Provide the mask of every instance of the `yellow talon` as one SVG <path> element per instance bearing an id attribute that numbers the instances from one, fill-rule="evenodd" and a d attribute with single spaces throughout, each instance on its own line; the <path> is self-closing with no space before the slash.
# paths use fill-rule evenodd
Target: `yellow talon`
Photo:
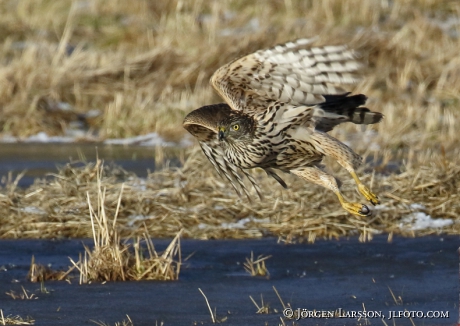
<path id="1" fill-rule="evenodd" d="M 380 204 L 380 201 L 376 195 L 370 191 L 370 189 L 361 182 L 359 178 L 354 171 L 349 172 L 355 181 L 358 187 L 359 192 L 370 202 L 374 205 Z"/>
<path id="2" fill-rule="evenodd" d="M 343 208 L 350 213 L 354 215 L 362 217 L 366 217 L 370 215 L 371 213 L 370 209 L 365 205 L 364 204 L 356 203 L 342 202 L 344 203 L 341 203 Z"/>
<path id="3" fill-rule="evenodd" d="M 371 213 L 370 209 L 365 205 L 364 204 L 356 203 L 351 203 L 346 201 L 338 189 L 335 192 L 343 208 L 350 213 L 357 216 L 362 217 L 366 217 L 370 215 Z"/>
<path id="4" fill-rule="evenodd" d="M 374 205 L 380 204 L 380 201 L 376 195 L 370 191 L 368 187 L 367 187 L 363 184 L 358 184 L 358 189 L 361 194 L 370 202 Z"/>

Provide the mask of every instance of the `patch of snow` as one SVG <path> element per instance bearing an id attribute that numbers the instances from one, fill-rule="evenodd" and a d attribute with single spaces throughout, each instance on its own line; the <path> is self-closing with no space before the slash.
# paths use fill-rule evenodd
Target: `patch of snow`
<path id="1" fill-rule="evenodd" d="M 65 136 L 72 139 L 72 142 L 76 140 L 76 138 L 80 139 L 84 139 L 87 138 L 87 131 L 80 129 L 80 126 L 77 125 L 82 123 L 78 122 L 71 122 L 68 129 L 66 129 L 65 134 Z"/>
<path id="2" fill-rule="evenodd" d="M 6 143 L 15 143 L 17 142 L 17 138 L 9 134 L 5 134 L 5 136 L 4 134 L 2 138 L 1 136 L 1 142 Z"/>
<path id="3" fill-rule="evenodd" d="M 416 203 L 412 203 L 414 204 L 410 204 L 410 208 L 413 210 L 421 210 L 427 208 L 424 205 Z"/>
<path id="4" fill-rule="evenodd" d="M 145 179 L 141 178 L 135 178 L 129 177 L 128 180 L 130 186 L 135 189 L 141 191 L 146 191 L 147 189 L 147 183 Z"/>
<path id="5" fill-rule="evenodd" d="M 45 211 L 41 209 L 34 206 L 28 206 L 26 207 L 18 209 L 22 212 L 30 214 L 45 215 L 46 213 Z"/>
<path id="6" fill-rule="evenodd" d="M 457 38 L 459 37 L 458 30 L 458 26 L 460 26 L 460 19 L 457 15 L 453 15 L 443 19 L 429 19 L 430 23 L 440 28 L 443 32 L 447 34 L 451 37 L 453 38 Z"/>
<path id="7" fill-rule="evenodd" d="M 236 222 L 232 222 L 228 223 L 224 222 L 221 223 L 221 227 L 225 229 L 243 229 L 245 228 L 245 224 L 248 222 L 246 218 L 241 220 L 240 220 Z"/>
<path id="8" fill-rule="evenodd" d="M 268 218 L 260 219 L 256 219 L 252 217 L 248 217 L 240 220 L 236 222 L 232 222 L 228 223 L 225 222 L 221 223 L 221 227 L 225 228 L 226 229 L 242 229 L 246 228 L 246 224 L 249 222 L 260 223 L 267 223 L 271 220 Z"/>
<path id="9" fill-rule="evenodd" d="M 155 216 L 136 215 L 132 215 L 128 217 L 128 221 L 127 224 L 130 228 L 131 227 L 133 226 L 135 222 L 139 221 L 143 221 L 151 219 L 155 218 L 153 217 Z"/>
<path id="10" fill-rule="evenodd" d="M 194 139 L 190 134 L 186 134 L 181 140 L 179 144 L 179 146 L 184 147 L 189 147 L 193 145 L 194 143 Z"/>
<path id="11" fill-rule="evenodd" d="M 204 223 L 200 223 L 197 227 L 198 227 L 198 229 L 202 230 L 210 227 L 210 225 Z"/>
<path id="12" fill-rule="evenodd" d="M 385 211 L 389 209 L 386 204 L 379 204 L 375 206 L 374 205 L 374 210 L 379 211 Z"/>
<path id="13" fill-rule="evenodd" d="M 399 226 L 402 229 L 408 229 L 413 231 L 426 229 L 433 228 L 440 228 L 448 226 L 453 224 L 453 219 L 434 219 L 429 215 L 423 212 L 413 212 L 407 217 L 403 219 Z"/>
<path id="14" fill-rule="evenodd" d="M 71 137 L 59 136 L 48 136 L 46 132 L 39 132 L 38 134 L 34 135 L 31 136 L 21 141 L 25 142 L 29 142 L 48 143 L 67 143 L 74 142 L 75 138 Z"/>
<path id="15" fill-rule="evenodd" d="M 85 118 L 95 118 L 101 116 L 102 114 L 101 110 L 97 109 L 92 109 L 85 113 Z"/>
<path id="16" fill-rule="evenodd" d="M 369 150 L 374 151 L 379 151 L 381 149 L 380 144 L 379 146 L 376 142 L 372 142 L 368 147 L 369 147 Z"/>
<path id="17" fill-rule="evenodd" d="M 65 102 L 60 101 L 55 103 L 56 105 L 56 109 L 62 111 L 73 112 L 75 111 L 72 105 L 66 102 Z"/>
<path id="18" fill-rule="evenodd" d="M 117 139 L 108 139 L 104 141 L 104 144 L 121 145 L 128 145 L 151 146 L 162 146 L 166 147 L 177 146 L 185 147 L 190 145 L 192 143 L 184 137 L 179 143 L 166 141 L 160 136 L 155 132 L 144 135 L 129 138 Z"/>
<path id="19" fill-rule="evenodd" d="M 93 135 L 88 135 L 87 131 L 78 128 L 79 122 L 70 123 L 70 128 L 66 131 L 64 136 L 50 136 L 45 132 L 40 132 L 27 138 L 21 138 L 6 134 L 0 137 L 0 142 L 7 143 L 16 143 L 20 142 L 29 143 L 70 143 L 85 140 L 91 142 L 96 142 L 99 140 Z M 118 145 L 126 145 L 153 146 L 176 147 L 188 147 L 193 145 L 193 140 L 188 136 L 181 139 L 180 142 L 170 142 L 166 141 L 160 136 L 156 132 L 145 135 L 137 136 L 129 138 L 117 139 L 108 139 L 102 142 L 103 144 Z"/>
<path id="20" fill-rule="evenodd" d="M 231 223 L 223 222 L 219 226 L 225 229 L 243 229 L 247 228 L 246 224 L 250 222 L 257 223 L 269 223 L 270 219 L 269 218 L 257 219 L 252 217 L 248 217 L 240 220 L 236 222 L 229 222 Z M 208 225 L 210 224 L 200 223 L 197 227 L 202 230 L 203 229 L 212 228 L 216 228 L 216 226 Z"/>

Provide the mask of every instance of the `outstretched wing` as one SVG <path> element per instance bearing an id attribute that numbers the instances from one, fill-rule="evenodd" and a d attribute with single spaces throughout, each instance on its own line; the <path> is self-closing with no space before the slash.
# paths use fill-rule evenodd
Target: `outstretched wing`
<path id="1" fill-rule="evenodd" d="M 223 66 L 216 71 L 211 78 L 211 83 L 233 110 L 239 110 L 248 114 L 253 115 L 266 109 L 269 104 L 276 101 L 297 105 L 311 106 L 325 101 L 324 95 L 337 95 L 347 93 L 340 85 L 356 83 L 360 78 L 354 73 L 362 66 L 356 61 L 356 54 L 345 45 L 317 47 L 310 47 L 314 39 L 300 39 L 294 42 L 290 42 L 268 49 L 258 51 L 233 61 Z"/>
<path id="2" fill-rule="evenodd" d="M 240 168 L 228 161 L 223 150 L 220 145 L 217 137 L 218 123 L 231 114 L 232 110 L 228 105 L 223 103 L 213 105 L 205 106 L 195 110 L 188 114 L 184 119 L 183 126 L 187 130 L 197 139 L 204 153 L 221 177 L 228 179 L 239 196 L 243 193 L 250 199 L 250 194 L 240 175 L 240 173 L 247 177 L 261 199 L 263 198 L 260 189 L 255 180 L 248 172 Z M 272 169 L 268 169 L 266 173 L 276 179 L 283 187 L 287 187 L 285 183 Z"/>

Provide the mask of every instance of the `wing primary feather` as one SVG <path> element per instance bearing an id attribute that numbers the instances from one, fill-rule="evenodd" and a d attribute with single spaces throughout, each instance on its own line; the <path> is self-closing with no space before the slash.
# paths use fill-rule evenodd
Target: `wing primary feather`
<path id="1" fill-rule="evenodd" d="M 318 38 L 301 39 L 258 51 L 235 60 L 219 68 L 211 78 L 211 84 L 230 106 L 231 110 L 241 111 L 252 116 L 265 109 L 268 101 L 279 101 L 296 105 L 314 105 L 324 101 L 323 95 L 344 94 L 342 85 L 356 84 L 360 79 L 354 74 L 363 66 L 356 60 L 360 55 L 352 50 L 348 49 L 347 45 L 340 45 L 316 47 L 311 44 Z"/>

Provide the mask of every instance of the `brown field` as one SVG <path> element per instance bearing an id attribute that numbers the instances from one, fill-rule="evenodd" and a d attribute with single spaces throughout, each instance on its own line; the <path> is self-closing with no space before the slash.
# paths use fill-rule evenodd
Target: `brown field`
<path id="1" fill-rule="evenodd" d="M 201 151 L 195 148 L 187 151 L 183 168 L 155 171 L 145 181 L 118 169 L 105 169 L 100 181 L 106 189 L 106 211 L 114 216 L 122 183 L 124 188 L 117 220 L 121 237 L 142 235 L 145 226 L 152 237 L 173 237 L 183 228 L 183 236 L 203 239 L 216 238 L 255 238 L 272 234 L 288 241 L 294 239 L 314 241 L 315 237 L 336 237 L 360 233 L 364 241 L 379 232 L 409 236 L 443 232 L 459 234 L 460 202 L 459 198 L 460 178 L 458 134 L 460 74 L 460 4 L 456 1 L 420 0 L 370 1 L 366 0 L 282 1 L 129 1 L 70 1 L 23 0 L 0 2 L 0 37 L 3 45 L 0 52 L 0 136 L 26 137 L 44 131 L 51 135 L 62 135 L 73 118 L 52 115 L 53 104 L 66 103 L 75 115 L 97 110 L 99 115 L 87 121 L 89 133 L 99 140 L 157 132 L 167 140 L 176 141 L 186 136 L 181 122 L 186 113 L 203 105 L 222 101 L 208 84 L 209 77 L 221 65 L 242 54 L 297 38 L 319 36 L 317 45 L 346 43 L 360 52 L 367 67 L 363 80 L 351 90 L 369 96 L 368 107 L 385 115 L 383 122 L 364 131 L 352 125 L 342 125 L 332 133 L 338 138 L 347 141 L 368 162 L 359 173 L 380 197 L 382 203 L 369 219 L 357 219 L 342 210 L 333 193 L 285 175 L 291 189 L 285 190 L 258 171 L 253 174 L 261 183 L 265 197 L 264 201 L 239 199 L 228 184 L 217 177 Z M 13 180 L 0 190 L 0 238 L 92 237 L 87 198 L 97 198 L 96 165 L 88 164 L 84 168 L 63 167 L 53 181 L 38 180 L 29 189 L 18 189 Z M 449 218 L 455 220 L 452 225 L 436 230 L 411 230 L 399 224 L 415 210 L 437 219 Z M 344 181 L 343 188 L 348 199 L 358 200 L 351 178 L 332 163 L 332 171 Z M 248 222 L 241 228 L 229 226 L 246 217 Z"/>

